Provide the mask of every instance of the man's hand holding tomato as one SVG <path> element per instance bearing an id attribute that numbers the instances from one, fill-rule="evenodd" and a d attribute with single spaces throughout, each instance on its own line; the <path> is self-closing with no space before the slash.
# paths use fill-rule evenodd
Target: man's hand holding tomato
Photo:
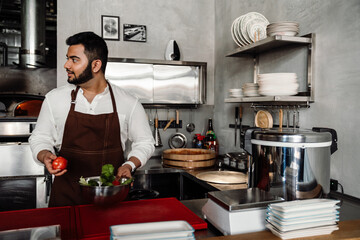
<path id="1" fill-rule="evenodd" d="M 67 169 L 55 169 L 54 170 L 52 162 L 58 157 L 56 155 L 47 150 L 44 150 L 39 152 L 38 156 L 37 156 L 40 161 L 43 162 L 46 168 L 49 172 L 50 174 L 54 174 L 56 176 L 60 176 L 66 173 L 67 171 Z"/>

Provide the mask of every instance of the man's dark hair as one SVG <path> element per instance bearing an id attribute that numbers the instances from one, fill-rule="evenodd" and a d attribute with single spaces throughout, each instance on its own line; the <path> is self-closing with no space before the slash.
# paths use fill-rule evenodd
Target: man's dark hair
<path id="1" fill-rule="evenodd" d="M 104 39 L 92 32 L 81 32 L 67 38 L 66 43 L 66 44 L 70 46 L 73 45 L 81 44 L 84 46 L 85 50 L 84 52 L 88 59 L 90 64 L 93 60 L 100 59 L 102 63 L 101 71 L 102 70 L 105 75 L 105 73 L 108 57 L 108 50 L 107 45 Z"/>

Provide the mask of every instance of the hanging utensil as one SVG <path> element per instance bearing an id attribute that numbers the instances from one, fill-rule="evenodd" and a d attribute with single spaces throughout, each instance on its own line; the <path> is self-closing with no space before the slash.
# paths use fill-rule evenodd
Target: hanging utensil
<path id="1" fill-rule="evenodd" d="M 281 108 L 279 111 L 279 124 L 280 132 L 282 130 L 283 120 L 283 111 Z"/>
<path id="2" fill-rule="evenodd" d="M 157 111 L 156 109 L 155 118 L 155 126 L 154 130 L 155 132 L 154 131 L 155 138 L 154 136 L 155 140 L 155 147 L 162 147 L 162 143 L 158 127 L 158 116 Z"/>
<path id="3" fill-rule="evenodd" d="M 240 145 L 241 147 L 241 142 L 242 128 L 242 121 L 243 109 L 241 105 L 239 108 L 239 114 L 240 126 L 239 131 L 240 129 L 239 139 Z"/>
<path id="4" fill-rule="evenodd" d="M 173 118 L 171 118 L 168 122 L 166 126 L 164 127 L 163 131 L 166 131 L 167 129 L 175 119 Z"/>
<path id="5" fill-rule="evenodd" d="M 193 115 L 192 108 L 190 111 L 190 115 L 189 119 L 190 117 L 190 122 L 187 124 L 186 129 L 189 133 L 193 132 L 195 129 L 195 123 L 194 125 L 193 121 L 192 117 L 193 119 L 192 113 Z"/>
<path id="6" fill-rule="evenodd" d="M 176 115 L 176 132 L 178 132 L 179 122 L 179 110 L 177 110 L 175 111 Z"/>
<path id="7" fill-rule="evenodd" d="M 235 107 L 235 128 L 234 126 L 235 132 L 235 138 L 234 143 L 236 147 L 237 137 L 237 131 L 238 121 L 239 107 Z"/>
<path id="8" fill-rule="evenodd" d="M 289 128 L 290 124 L 290 110 L 288 106 L 287 113 L 287 128 Z"/>
<path id="9" fill-rule="evenodd" d="M 150 127 L 151 126 L 155 125 L 154 124 L 152 113 L 152 111 L 150 108 L 148 113 L 147 111 L 147 115 Z"/>

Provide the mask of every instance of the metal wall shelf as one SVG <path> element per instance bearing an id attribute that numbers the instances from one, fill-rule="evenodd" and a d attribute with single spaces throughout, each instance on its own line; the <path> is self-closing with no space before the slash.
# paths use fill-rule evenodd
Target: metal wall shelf
<path id="1" fill-rule="evenodd" d="M 254 58 L 254 84 L 257 80 L 256 77 L 259 72 L 259 55 L 262 53 L 286 46 L 306 46 L 308 54 L 307 55 L 307 91 L 300 93 L 296 96 L 267 96 L 251 97 L 233 98 L 229 98 L 225 99 L 225 103 L 252 103 L 256 104 L 257 102 L 261 103 L 266 102 L 278 103 L 282 105 L 298 103 L 304 103 L 308 104 L 314 101 L 313 74 L 313 65 L 312 67 L 314 56 L 314 47 L 315 33 L 311 33 L 300 37 L 296 36 L 287 36 L 277 35 L 263 39 L 257 42 L 241 47 L 237 48 L 225 56 L 230 57 L 249 57 L 249 56 Z"/>
<path id="2" fill-rule="evenodd" d="M 268 37 L 257 42 L 247 45 L 246 46 L 237 48 L 233 51 L 228 54 L 227 57 L 245 57 L 249 55 L 255 55 L 271 50 L 288 45 L 308 45 L 312 43 L 312 34 L 311 34 L 299 37 L 293 36 L 287 36 L 277 35 L 270 37 Z"/>

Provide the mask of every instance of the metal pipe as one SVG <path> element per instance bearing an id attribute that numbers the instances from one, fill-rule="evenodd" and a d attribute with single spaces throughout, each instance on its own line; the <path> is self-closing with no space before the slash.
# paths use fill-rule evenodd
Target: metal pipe
<path id="1" fill-rule="evenodd" d="M 22 0 L 21 5 L 21 38 L 20 61 L 20 68 L 32 68 L 37 65 L 36 63 L 37 61 L 44 62 L 45 56 L 45 14 L 46 16 L 45 0 Z"/>
<path id="2" fill-rule="evenodd" d="M 3 59 L 2 64 L 3 66 L 7 66 L 8 64 L 8 47 L 6 43 L 2 42 L 0 42 L 0 47 L 3 48 L 3 57 L 2 55 Z"/>

